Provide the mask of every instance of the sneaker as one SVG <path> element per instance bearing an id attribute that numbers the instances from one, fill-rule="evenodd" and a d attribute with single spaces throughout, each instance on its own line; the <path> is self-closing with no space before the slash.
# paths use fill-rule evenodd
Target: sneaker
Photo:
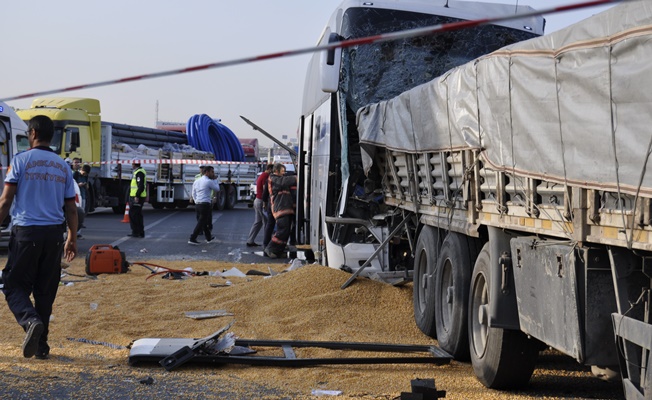
<path id="1" fill-rule="evenodd" d="M 212 238 L 206 239 L 206 243 L 211 243 L 216 240 L 216 237 L 214 236 L 210 237 Z"/>
<path id="2" fill-rule="evenodd" d="M 199 245 L 200 243 L 195 239 L 189 239 L 187 243 L 193 245 Z"/>
<path id="3" fill-rule="evenodd" d="M 265 255 L 266 253 L 267 257 L 271 258 L 275 259 L 273 258 L 278 258 L 277 254 L 269 250 L 265 250 Z"/>
<path id="4" fill-rule="evenodd" d="M 34 318 L 27 323 L 26 335 L 22 346 L 23 354 L 24 358 L 31 358 L 36 354 L 38 346 L 39 341 L 44 329 L 44 325 L 38 318 Z"/>
<path id="5" fill-rule="evenodd" d="M 254 242 L 252 243 L 246 243 L 246 246 L 249 247 L 259 247 L 260 245 Z"/>

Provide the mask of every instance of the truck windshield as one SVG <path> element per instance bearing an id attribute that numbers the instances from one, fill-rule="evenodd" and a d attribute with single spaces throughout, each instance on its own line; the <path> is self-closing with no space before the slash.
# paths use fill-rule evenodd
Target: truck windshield
<path id="1" fill-rule="evenodd" d="M 57 154 L 61 154 L 62 143 L 63 133 L 63 128 L 57 127 L 55 127 L 54 134 L 50 144 L 50 148 Z"/>
<path id="2" fill-rule="evenodd" d="M 421 37 L 351 47 L 343 51 L 343 89 L 347 94 L 347 104 L 354 111 L 368 104 L 390 99 L 403 92 L 433 79 L 451 69 L 504 46 L 537 36 L 529 32 L 493 25 L 487 25 L 474 28 Z M 461 21 L 459 19 L 405 11 L 370 8 L 349 8 L 344 15 L 342 26 L 342 34 L 346 40 L 392 32 Z"/>

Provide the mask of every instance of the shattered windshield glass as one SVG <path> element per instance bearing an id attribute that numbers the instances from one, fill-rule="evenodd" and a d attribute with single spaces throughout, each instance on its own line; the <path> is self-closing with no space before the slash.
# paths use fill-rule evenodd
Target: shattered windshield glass
<path id="1" fill-rule="evenodd" d="M 436 78 L 452 68 L 507 45 L 537 36 L 535 34 L 499 26 L 489 25 L 433 35 L 357 46 L 343 50 L 343 58 L 344 90 L 347 94 L 347 103 L 352 110 L 356 110 L 365 105 L 389 99 L 407 90 Z M 344 14 L 342 32 L 345 39 L 352 39 L 392 32 L 461 21 L 453 18 L 403 11 L 369 8 L 351 8 Z"/>

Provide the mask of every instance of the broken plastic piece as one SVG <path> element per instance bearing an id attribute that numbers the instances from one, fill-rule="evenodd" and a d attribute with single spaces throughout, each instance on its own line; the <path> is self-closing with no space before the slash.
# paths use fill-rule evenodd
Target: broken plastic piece
<path id="1" fill-rule="evenodd" d="M 311 392 L 312 395 L 319 396 L 337 396 L 342 395 L 342 391 L 336 390 L 331 390 L 313 389 Z"/>
<path id="2" fill-rule="evenodd" d="M 236 267 L 232 267 L 230 270 L 223 272 L 222 272 L 221 276 L 226 277 L 246 277 L 246 275 L 237 268 Z"/>

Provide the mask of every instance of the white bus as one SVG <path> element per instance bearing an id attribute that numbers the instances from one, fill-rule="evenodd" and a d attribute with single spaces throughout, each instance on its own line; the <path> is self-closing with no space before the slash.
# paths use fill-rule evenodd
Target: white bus
<path id="1" fill-rule="evenodd" d="M 0 147 L 2 151 L 0 154 L 0 181 L 4 182 L 8 167 L 12 156 L 21 151 L 27 150 L 29 147 L 26 131 L 27 127 L 24 121 L 20 119 L 13 109 L 4 102 L 0 102 Z M 0 248 L 7 248 L 11 227 L 11 219 L 8 215 L 5 220 L 0 222 Z"/>
<path id="2" fill-rule="evenodd" d="M 371 225 L 362 229 L 345 223 L 351 219 L 369 219 L 378 211 L 375 195 L 368 185 L 365 193 L 365 180 L 380 181 L 380 177 L 366 177 L 363 171 L 355 118 L 357 110 L 366 105 L 391 98 L 411 88 L 429 81 L 453 68 L 506 45 L 543 34 L 545 22 L 542 17 L 527 18 L 435 35 L 359 46 L 329 52 L 315 53 L 309 64 L 305 84 L 299 135 L 299 174 L 297 217 L 297 235 L 299 243 L 309 243 L 322 263 L 337 268 L 341 267 L 357 269 L 376 251 L 380 239 L 388 236 L 387 227 Z M 531 7 L 452 0 L 446 2 L 427 0 L 401 1 L 365 1 L 345 0 L 333 13 L 319 40 L 320 44 L 466 20 L 472 20 L 532 11 Z M 390 270 L 403 270 L 412 260 L 408 242 L 385 247 L 371 262 L 374 271 L 387 270 L 378 264 L 390 264 Z"/>

